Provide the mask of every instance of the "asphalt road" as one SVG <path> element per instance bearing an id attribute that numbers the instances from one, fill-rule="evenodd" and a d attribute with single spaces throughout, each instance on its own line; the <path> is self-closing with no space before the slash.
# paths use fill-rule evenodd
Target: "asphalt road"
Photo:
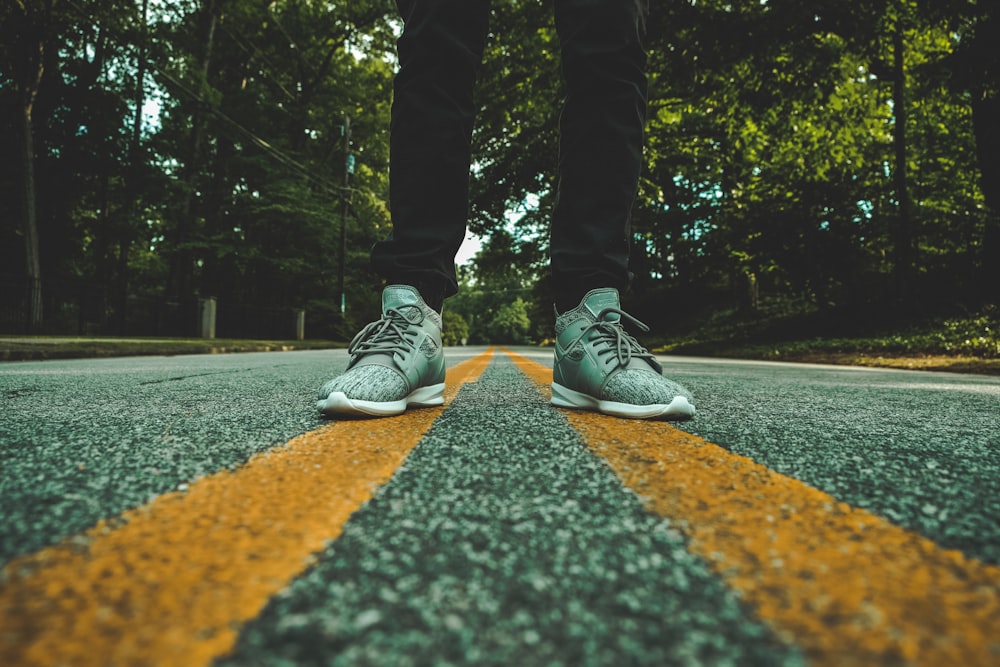
<path id="1" fill-rule="evenodd" d="M 345 351 L 300 352 L 8 363 L 0 366 L 0 562 L 0 664 L 235 664 L 239 665 L 608 664 L 772 665 L 819 664 L 1000 664 L 1000 379 L 979 376 L 665 357 L 667 374 L 688 386 L 698 402 L 695 420 L 677 425 L 580 416 L 547 405 L 543 378 L 552 352 L 520 347 L 516 360 L 497 350 L 487 366 L 454 383 L 449 405 L 388 420 L 328 422 L 314 414 L 315 389 L 347 364 Z M 169 655 L 156 648 L 143 618 L 170 618 L 165 607 L 179 608 Z M 194 618 L 226 586 L 242 598 L 217 604 L 219 620 Z M 449 365 L 458 371 L 485 349 L 449 349 Z M 210 552 L 196 578 L 199 592 L 187 594 L 184 568 L 201 562 L 201 551 Z M 293 554 L 290 566 L 278 568 L 253 537 L 273 551 Z M 214 488 L 240 487 L 239 510 Z M 335 522 L 324 509 L 338 498 L 349 498 Z M 862 575 L 858 583 L 824 576 L 837 570 Z M 281 458 L 306 450 L 309 466 Z M 308 528 L 295 522 L 318 511 Z M 340 450 L 348 459 L 317 458 Z"/>

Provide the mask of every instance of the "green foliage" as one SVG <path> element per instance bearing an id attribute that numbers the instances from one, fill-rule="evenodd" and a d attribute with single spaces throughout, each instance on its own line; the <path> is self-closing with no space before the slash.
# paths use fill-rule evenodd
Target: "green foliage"
<path id="1" fill-rule="evenodd" d="M 467 341 L 469 337 L 469 326 L 463 316 L 446 308 L 442 314 L 443 326 L 442 335 L 443 343 L 449 346 L 464 345 Z"/>
<path id="2" fill-rule="evenodd" d="M 805 297 L 821 308 L 886 299 L 893 291 L 900 200 L 895 185 L 893 79 L 894 31 L 903 25 L 908 187 L 914 203 L 917 293 L 962 294 L 969 302 L 998 297 L 986 271 L 1000 256 L 986 241 L 997 211 L 988 207 L 978 179 L 977 146 L 968 96 L 948 87 L 947 65 L 991 14 L 974 3 L 917 2 L 905 0 L 850 5 L 832 0 L 807 4 L 784 1 L 737 4 L 713 1 L 656 4 L 650 18 L 650 95 L 646 169 L 633 215 L 633 289 L 640 295 L 665 281 L 678 286 L 716 285 L 735 290 L 746 275 L 756 276 L 764 288 Z M 482 177 L 474 180 L 475 202 L 503 203 L 503 211 L 518 211 L 534 192 L 539 202 L 510 224 L 481 204 L 475 209 L 483 227 L 494 233 L 499 225 L 540 240 L 538 256 L 544 257 L 551 202 L 555 128 L 543 122 L 560 93 L 553 77 L 553 52 L 559 50 L 547 15 L 534 4 L 511 2 L 499 9 L 497 38 L 487 57 L 480 101 L 487 119 L 477 134 Z M 534 93 L 526 97 L 514 81 L 530 81 Z M 507 250 L 511 265 L 520 263 L 518 247 Z M 980 82 L 996 75 L 992 69 L 978 75 Z"/>
<path id="3" fill-rule="evenodd" d="M 986 358 L 1000 358 L 1000 312 L 993 308 L 971 317 L 945 319 L 929 328 L 925 327 L 916 331 L 890 336 L 867 343 L 874 350 L 882 349 L 937 354 L 955 354 Z"/>
<path id="4" fill-rule="evenodd" d="M 486 327 L 486 335 L 489 342 L 500 344 L 525 344 L 529 342 L 529 332 L 532 325 L 528 315 L 528 304 L 520 297 L 511 302 L 501 305 L 496 311 Z"/>
<path id="5" fill-rule="evenodd" d="M 772 303 L 765 316 L 749 320 L 732 311 L 716 311 L 695 328 L 672 337 L 662 337 L 651 346 L 659 351 L 681 354 L 704 354 L 779 359 L 820 353 L 878 355 L 912 357 L 928 355 L 964 356 L 982 359 L 1000 359 L 1000 309 L 990 306 L 975 314 L 947 317 L 923 317 L 913 314 L 857 312 L 848 310 L 803 314 L 802 305 Z"/>
<path id="6" fill-rule="evenodd" d="M 479 114 L 474 135 L 474 165 L 472 177 L 470 229 L 480 235 L 502 234 L 511 223 L 517 236 L 539 238 L 536 253 L 547 254 L 548 218 L 554 204 L 555 184 L 558 150 L 558 116 L 563 93 L 559 67 L 558 48 L 551 3 L 506 0 L 494 3 L 491 25 L 491 39 L 487 46 L 476 92 Z"/>
<path id="7" fill-rule="evenodd" d="M 312 335 L 327 335 L 355 325 L 339 316 L 340 227 L 346 223 L 345 289 L 350 320 L 370 317 L 378 308 L 366 250 L 388 230 L 387 196 L 388 132 L 395 11 L 390 0 L 366 0 L 335 5 L 311 0 L 294 0 L 258 5 L 201 0 L 152 4 L 144 21 L 139 0 L 115 0 L 107 3 L 5 3 L 0 11 L 5 38 L 0 49 L 0 150 L 17 156 L 23 135 L 17 120 L 17 90 L 28 84 L 28 69 L 19 64 L 33 52 L 44 53 L 43 76 L 35 104 L 36 183 L 44 274 L 49 280 L 94 282 L 107 294 L 121 294 L 102 306 L 119 329 L 150 334 L 167 299 L 185 303 L 198 296 L 212 295 L 227 303 L 267 307 L 308 307 Z M 19 236 L 20 160 L 8 160 L 0 171 L 1 260 L 15 272 L 25 265 Z M 350 115 L 356 169 L 345 191 L 343 118 Z M 155 102 L 158 113 L 135 134 L 136 103 Z M 142 90 L 136 79 L 144 69 Z"/>
<path id="8" fill-rule="evenodd" d="M 34 103 L 35 182 L 43 276 L 66 284 L 95 286 L 104 330 L 156 333 L 166 301 L 212 295 L 227 303 L 307 308 L 309 335 L 344 337 L 378 313 L 378 278 L 368 270 L 368 250 L 388 232 L 388 136 L 394 42 L 400 23 L 392 1 L 228 3 L 211 0 L 152 3 L 145 22 L 139 0 L 111 0 L 101 3 L 0 3 L 0 152 L 21 157 L 23 113 L 37 53 L 45 60 Z M 906 112 L 906 187 L 912 202 L 913 293 L 939 311 L 960 300 L 973 309 L 1000 298 L 1000 149 L 994 126 L 1000 99 L 997 4 L 971 0 L 877 0 L 865 1 L 653 2 L 648 38 L 650 90 L 645 165 L 633 214 L 632 301 L 662 321 L 686 316 L 657 299 L 697 293 L 708 298 L 683 305 L 691 319 L 736 306 L 733 295 L 751 283 L 760 289 L 761 303 L 793 303 L 805 313 L 891 302 L 902 235 L 895 131 L 900 109 Z M 548 292 L 548 233 L 557 173 L 559 108 L 563 93 L 551 3 L 498 0 L 478 88 L 470 228 L 487 239 L 447 310 L 466 320 L 470 342 L 539 340 L 551 335 L 551 296 Z M 26 271 L 21 203 L 26 181 L 21 158 L 0 162 L 0 265 L 17 279 Z M 345 190 L 344 117 L 350 115 L 356 169 Z M 135 132 L 136 103 L 154 103 L 159 114 Z M 347 240 L 343 263 L 347 316 L 339 311 L 341 224 Z M 903 39 L 903 96 L 893 66 L 897 34 Z M 51 312 L 69 322 L 73 309 L 52 296 Z M 989 337 L 969 331 L 970 349 Z"/>

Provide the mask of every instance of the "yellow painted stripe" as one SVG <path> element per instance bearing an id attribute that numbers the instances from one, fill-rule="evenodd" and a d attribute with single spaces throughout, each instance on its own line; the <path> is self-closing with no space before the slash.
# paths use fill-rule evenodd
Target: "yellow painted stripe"
<path id="1" fill-rule="evenodd" d="M 829 495 L 662 422 L 620 419 L 583 411 L 561 411 L 593 451 L 607 461 L 622 481 L 639 495 L 652 512 L 670 518 L 689 537 L 690 549 L 711 563 L 714 569 L 786 642 L 801 647 L 813 665 L 1000 665 L 1000 568 L 971 559 L 861 509 L 853 508 Z M 551 370 L 529 359 L 506 352 L 547 398 L 550 394 Z"/>
<path id="2" fill-rule="evenodd" d="M 399 417 L 335 422 L 251 459 L 235 472 L 221 472 L 193 482 L 188 491 L 170 493 L 49 549 L 10 562 L 0 578 L 0 665 L 12 666 L 203 665 L 232 648 L 241 624 L 257 616 L 269 598 L 310 565 L 312 556 L 340 534 L 345 523 L 393 474 L 442 411 L 441 407 L 408 411 Z M 447 402 L 463 384 L 477 379 L 492 357 L 492 349 L 447 371 Z"/>

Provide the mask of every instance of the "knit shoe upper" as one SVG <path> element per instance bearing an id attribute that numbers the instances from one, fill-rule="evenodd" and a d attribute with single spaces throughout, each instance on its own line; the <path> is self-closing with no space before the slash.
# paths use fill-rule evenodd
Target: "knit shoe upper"
<path id="1" fill-rule="evenodd" d="M 640 418 L 690 419 L 695 413 L 692 396 L 684 387 L 662 376 L 662 368 L 653 356 L 622 328 L 623 318 L 646 332 L 649 328 L 620 309 L 619 293 L 613 288 L 590 290 L 576 308 L 557 316 L 555 355 L 553 370 L 552 403 L 557 406 L 588 409 L 623 417 Z"/>
<path id="2" fill-rule="evenodd" d="M 440 405 L 443 401 L 445 362 L 441 337 L 441 316 L 425 303 L 416 289 L 405 285 L 391 285 L 384 289 L 382 297 L 382 318 L 367 325 L 352 340 L 348 349 L 350 359 L 346 372 L 324 384 L 320 389 L 317 407 L 324 414 L 357 414 L 377 416 L 399 414 L 409 406 Z"/>

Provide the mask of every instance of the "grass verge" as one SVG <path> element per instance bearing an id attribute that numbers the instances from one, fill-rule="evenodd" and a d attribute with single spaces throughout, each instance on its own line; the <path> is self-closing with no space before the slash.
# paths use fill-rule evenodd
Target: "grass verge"
<path id="1" fill-rule="evenodd" d="M 134 356 L 172 356 L 186 354 L 208 354 L 319 349 L 346 347 L 346 343 L 321 340 L 291 341 L 224 339 L 176 338 L 115 338 L 47 336 L 0 336 L 0 360 L 9 361 Z"/>
<path id="2" fill-rule="evenodd" d="M 716 357 L 839 365 L 964 373 L 1000 376 L 1000 359 L 994 359 L 956 355 L 924 354 L 901 355 L 897 354 L 874 354 L 862 352 L 824 351 L 821 346 L 811 350 L 807 344 L 800 343 L 783 351 L 781 346 L 735 346 L 719 350 L 712 354 L 688 351 L 674 347 L 662 347 L 654 349 L 657 353 L 680 354 L 695 354 Z"/>
<path id="3" fill-rule="evenodd" d="M 720 317 L 668 342 L 655 343 L 649 347 L 657 353 L 815 363 L 1000 375 L 1000 313 L 994 308 L 986 308 L 982 314 L 924 321 L 890 327 L 866 325 L 874 319 L 846 318 L 843 313 L 789 317 L 760 318 L 753 320 Z M 821 331 L 836 331 L 841 336 L 828 338 L 815 335 Z"/>

